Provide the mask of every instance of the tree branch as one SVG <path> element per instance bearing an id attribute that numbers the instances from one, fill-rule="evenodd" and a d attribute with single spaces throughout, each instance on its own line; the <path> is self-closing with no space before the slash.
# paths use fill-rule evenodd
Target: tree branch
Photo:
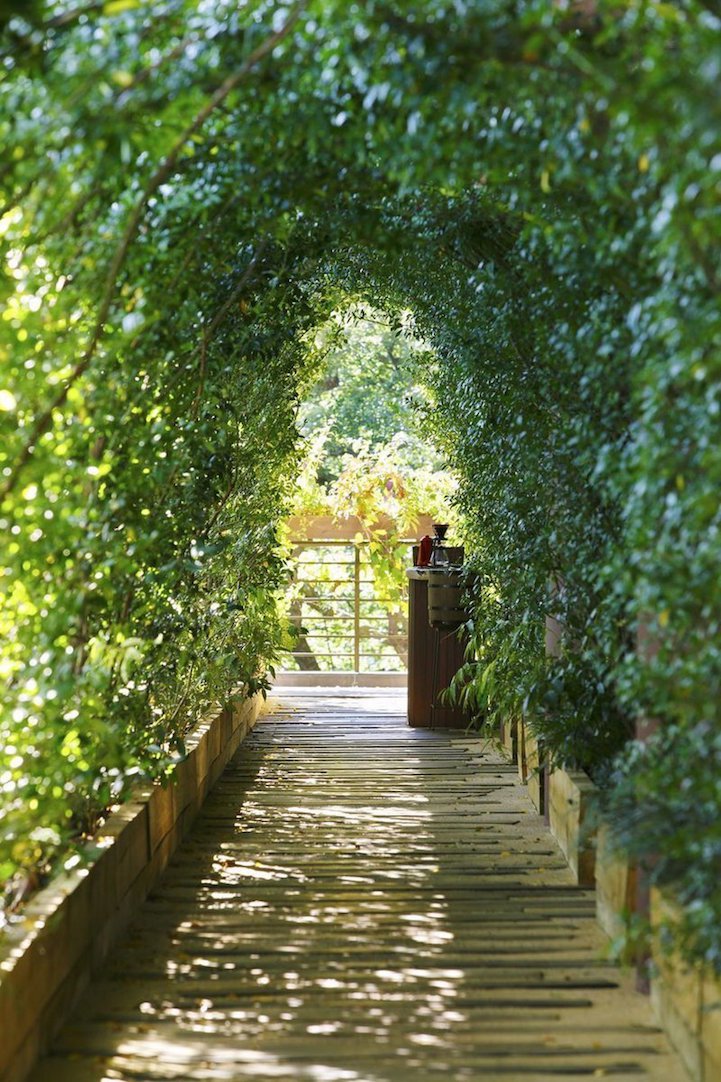
<path id="1" fill-rule="evenodd" d="M 262 254 L 269 244 L 266 239 L 261 242 L 241 277 L 209 323 L 203 329 L 199 348 L 201 361 L 199 383 L 193 407 L 193 416 L 197 417 L 204 387 L 207 363 L 207 349 L 211 337 L 226 317 L 233 305 L 247 285 L 253 275 Z"/>

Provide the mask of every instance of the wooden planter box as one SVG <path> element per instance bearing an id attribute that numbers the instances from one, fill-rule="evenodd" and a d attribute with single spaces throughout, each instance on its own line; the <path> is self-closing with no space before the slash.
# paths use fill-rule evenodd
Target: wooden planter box
<path id="1" fill-rule="evenodd" d="M 200 808 L 208 792 L 257 719 L 264 701 L 257 694 L 252 700 L 237 698 L 205 719 L 186 740 L 188 756 L 176 769 L 174 782 L 166 786 L 150 785 L 137 790 L 132 799 L 111 816 L 85 851 L 85 859 L 68 873 L 59 875 L 30 901 L 22 919 L 0 935 L 0 1079 L 4 1082 L 20 1082 L 48 1047 L 107 953 L 161 875 L 169 859 Z"/>
<path id="2" fill-rule="evenodd" d="M 535 808 L 542 815 L 545 810 L 545 772 L 537 738 L 527 730 L 524 738 L 526 762 L 528 793 Z"/>
<path id="3" fill-rule="evenodd" d="M 512 763 L 518 763 L 518 723 L 516 718 L 501 721 L 499 737 L 501 745 L 503 749 Z"/>
<path id="4" fill-rule="evenodd" d="M 614 851 L 611 841 L 610 829 L 604 824 L 599 827 L 596 844 L 595 878 L 596 888 L 596 914 L 598 922 L 610 939 L 619 942 L 626 940 L 630 918 L 637 910 L 638 888 L 638 869 L 623 856 Z M 629 963 L 634 960 L 624 951 L 624 961 Z"/>
<path id="5" fill-rule="evenodd" d="M 520 779 L 527 785 L 529 795 L 534 806 L 539 813 L 543 814 L 545 810 L 545 773 L 537 738 L 533 735 L 525 718 L 521 718 L 517 723 L 516 760 Z"/>
<path id="6" fill-rule="evenodd" d="M 651 980 L 651 996 L 654 1009 L 660 1022 L 680 1056 L 693 1082 L 718 1082 L 721 1078 L 721 978 L 699 966 L 690 968 L 677 954 L 664 952 L 658 944 L 658 937 L 654 936 L 653 959 L 654 974 Z M 657 888 L 651 890 L 651 923 L 656 931 L 664 925 L 673 925 L 678 918 L 678 907 Z"/>
<path id="7" fill-rule="evenodd" d="M 523 784 L 527 783 L 528 777 L 527 748 L 527 742 L 528 732 L 525 720 L 522 716 L 517 722 L 517 751 L 516 760 L 518 771 L 518 775 Z"/>
<path id="8" fill-rule="evenodd" d="M 549 818 L 551 831 L 557 840 L 578 883 L 584 886 L 595 886 L 596 841 L 595 831 L 591 826 L 591 810 L 595 799 L 596 787 L 587 775 L 581 771 L 565 770 L 558 768 L 549 773 Z"/>

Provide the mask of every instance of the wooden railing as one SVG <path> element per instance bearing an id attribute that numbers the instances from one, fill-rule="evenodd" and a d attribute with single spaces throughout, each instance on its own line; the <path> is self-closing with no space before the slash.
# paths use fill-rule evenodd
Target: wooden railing
<path id="1" fill-rule="evenodd" d="M 407 585 L 404 574 L 384 573 L 382 585 L 376 581 L 368 542 L 348 539 L 308 540 L 296 542 L 293 552 L 294 575 L 286 597 L 288 616 L 298 638 L 284 668 L 294 671 L 381 672 L 404 672 L 407 667 L 408 638 Z M 397 552 L 399 569 L 411 561 L 410 542 L 398 542 L 393 546 Z"/>

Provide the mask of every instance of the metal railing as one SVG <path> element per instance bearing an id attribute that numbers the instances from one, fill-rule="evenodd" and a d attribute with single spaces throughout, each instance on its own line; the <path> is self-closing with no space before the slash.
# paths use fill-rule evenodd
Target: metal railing
<path id="1" fill-rule="evenodd" d="M 294 574 L 285 598 L 289 621 L 295 632 L 296 642 L 285 666 L 286 671 L 404 672 L 407 668 L 408 633 L 407 618 L 407 581 L 403 568 L 411 560 L 410 543 L 400 542 L 393 546 L 393 559 L 384 562 L 381 583 L 375 574 L 368 541 L 325 541 L 307 540 L 295 543 L 292 557 Z"/>

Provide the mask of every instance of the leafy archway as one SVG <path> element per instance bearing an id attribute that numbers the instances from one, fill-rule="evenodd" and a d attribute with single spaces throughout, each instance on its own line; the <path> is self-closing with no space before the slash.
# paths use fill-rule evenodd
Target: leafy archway
<path id="1" fill-rule="evenodd" d="M 440 361 L 431 377 L 435 429 L 463 479 L 460 499 L 479 570 L 474 687 L 491 711 L 529 710 L 552 755 L 607 773 L 638 709 L 664 719 L 676 770 L 672 775 L 652 744 L 615 791 L 634 802 L 634 845 L 649 835 L 686 901 L 693 896 L 702 952 L 715 961 L 713 885 L 695 857 L 718 849 L 718 468 L 714 428 L 719 400 L 717 229 L 719 147 L 716 97 L 718 14 L 712 3 L 489 3 L 431 0 L 407 10 L 385 3 L 215 4 L 114 0 L 73 8 L 61 2 L 26 6 L 5 23 L 3 47 L 3 236 L 2 524 L 8 535 L 3 562 L 4 873 L 42 861 L 142 772 L 164 771 L 180 749 L 186 722 L 233 682 L 256 686 L 276 639 L 270 593 L 282 571 L 273 536 L 294 462 L 297 386 L 312 359 L 311 333 L 339 303 L 360 297 L 391 312 L 409 308 Z M 543 618 L 551 610 L 567 627 L 563 658 L 549 667 L 542 653 Z M 681 795 L 677 772 L 710 794 L 701 810 Z M 634 648 L 639 625 L 655 643 L 643 657 Z M 677 828 L 671 848 L 664 843 L 669 805 Z"/>

